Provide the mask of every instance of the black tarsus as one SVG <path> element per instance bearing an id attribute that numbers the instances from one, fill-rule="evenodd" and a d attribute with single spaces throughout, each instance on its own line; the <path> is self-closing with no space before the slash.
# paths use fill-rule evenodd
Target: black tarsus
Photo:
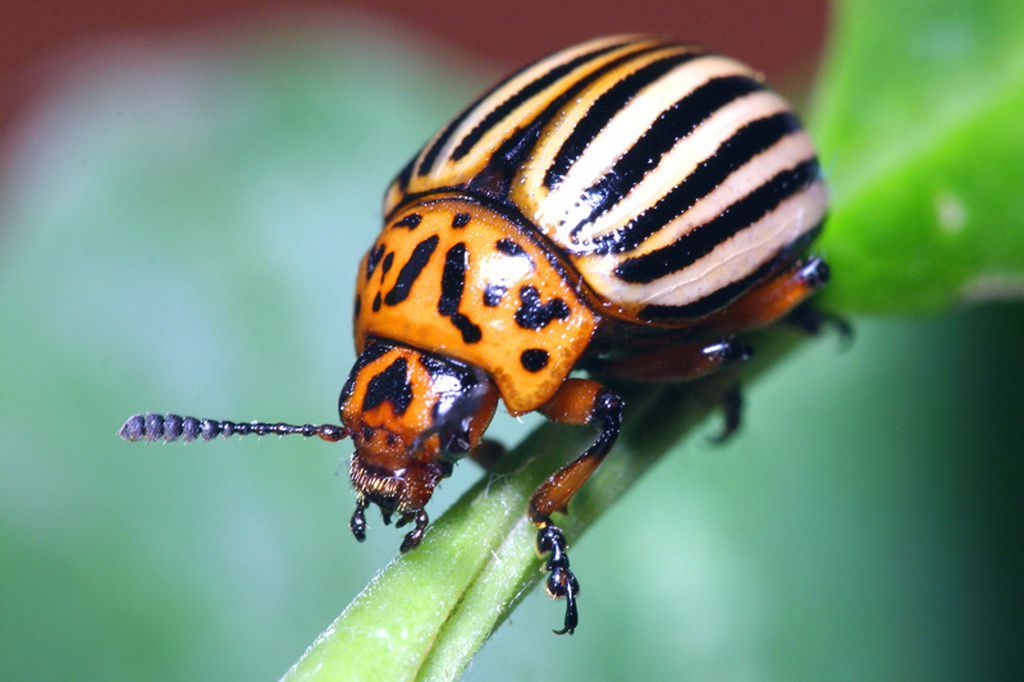
<path id="1" fill-rule="evenodd" d="M 365 510 L 368 506 L 369 502 L 364 496 L 358 496 L 355 509 L 350 520 L 350 528 L 353 535 L 358 542 L 363 542 L 366 538 L 366 527 Z"/>
<path id="2" fill-rule="evenodd" d="M 819 335 L 826 327 L 830 327 L 836 331 L 840 340 L 841 348 L 845 350 L 851 346 L 854 339 L 854 333 L 852 325 L 844 318 L 834 314 L 822 311 L 811 302 L 805 302 L 795 308 L 785 316 L 784 322 L 794 328 L 808 335 Z"/>
<path id="3" fill-rule="evenodd" d="M 720 397 L 720 404 L 723 414 L 723 424 L 722 429 L 718 434 L 708 437 L 711 442 L 717 444 L 723 444 L 733 437 L 741 425 L 743 402 L 742 392 L 738 384 L 734 384 Z"/>
<path id="4" fill-rule="evenodd" d="M 306 437 L 318 437 L 329 442 L 338 442 L 350 434 L 345 427 L 331 424 L 315 425 L 311 424 L 297 425 L 282 423 L 258 422 L 238 423 L 226 420 L 217 420 L 170 414 L 162 415 L 154 413 L 132 415 L 125 421 L 118 433 L 122 439 L 133 442 L 141 440 L 171 442 L 180 439 L 186 442 L 198 439 L 211 440 L 219 436 L 223 437 L 251 435 L 300 435 Z"/>
<path id="5" fill-rule="evenodd" d="M 578 624 L 579 617 L 576 598 L 580 590 L 578 581 L 569 568 L 569 559 L 567 553 L 567 545 L 563 532 L 558 527 L 551 524 L 545 524 L 538 532 L 536 543 L 538 552 L 542 554 L 551 553 L 545 567 L 549 574 L 546 584 L 546 589 L 553 598 L 565 597 L 566 601 L 566 610 L 562 630 L 552 630 L 556 635 L 573 634 Z"/>
<path id="6" fill-rule="evenodd" d="M 429 523 L 429 518 L 425 511 L 421 509 L 412 514 L 404 515 L 397 525 L 400 527 L 411 521 L 415 522 L 414 528 L 406 534 L 400 547 L 400 552 L 404 554 L 413 549 L 419 546 L 423 538 L 426 528 Z"/>

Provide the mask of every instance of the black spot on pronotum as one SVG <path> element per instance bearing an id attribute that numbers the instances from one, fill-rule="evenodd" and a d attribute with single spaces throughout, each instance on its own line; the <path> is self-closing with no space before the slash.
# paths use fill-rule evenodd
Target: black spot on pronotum
<path id="1" fill-rule="evenodd" d="M 405 412 L 412 400 L 413 396 L 412 384 L 407 380 L 407 360 L 403 357 L 399 357 L 384 370 L 372 377 L 368 383 L 362 406 L 364 412 L 372 410 L 386 401 L 391 403 L 395 414 L 400 416 Z"/>
<path id="2" fill-rule="evenodd" d="M 507 286 L 496 284 L 489 284 L 485 289 L 482 296 L 483 304 L 488 307 L 496 307 L 499 305 L 507 290 Z"/>
<path id="3" fill-rule="evenodd" d="M 372 305 L 372 309 L 374 313 L 380 310 L 382 301 L 380 292 L 377 292 L 373 300 Z"/>
<path id="4" fill-rule="evenodd" d="M 525 250 L 516 242 L 507 238 L 502 238 L 496 241 L 496 248 L 503 254 L 514 257 L 529 257 Z"/>
<path id="5" fill-rule="evenodd" d="M 460 212 L 455 215 L 452 221 L 452 228 L 460 228 L 464 227 L 469 223 L 470 219 L 470 213 Z"/>
<path id="6" fill-rule="evenodd" d="M 394 252 L 390 252 L 385 256 L 381 266 L 381 281 L 383 281 L 384 276 L 388 273 L 393 265 L 394 259 Z"/>
<path id="7" fill-rule="evenodd" d="M 480 327 L 472 322 L 464 315 L 458 312 L 465 285 L 465 274 L 468 263 L 468 253 L 464 242 L 459 242 L 450 248 L 446 253 L 441 284 L 441 294 L 438 304 L 438 312 L 441 316 L 449 318 L 452 323 L 460 332 L 465 343 L 478 343 L 483 336 Z"/>
<path id="8" fill-rule="evenodd" d="M 521 328 L 536 330 L 543 329 L 555 319 L 565 319 L 569 317 L 570 310 L 566 303 L 560 298 L 554 298 L 546 303 L 542 303 L 538 290 L 532 286 L 522 286 L 519 292 L 521 304 L 515 315 L 516 322 Z"/>
<path id="9" fill-rule="evenodd" d="M 403 227 L 412 230 L 416 229 L 420 224 L 422 220 L 422 216 L 417 213 L 410 213 L 394 224 L 395 228 Z"/>
<path id="10" fill-rule="evenodd" d="M 459 242 L 453 246 L 446 252 L 441 284 L 441 294 L 438 304 L 438 311 L 440 315 L 448 317 L 457 312 L 464 288 L 467 263 L 467 250 L 464 242 Z"/>
<path id="11" fill-rule="evenodd" d="M 384 245 L 380 244 L 372 248 L 369 252 L 367 259 L 366 274 L 365 276 L 367 281 L 371 278 L 380 260 L 384 253 Z"/>
<path id="12" fill-rule="evenodd" d="M 439 238 L 436 234 L 424 240 L 417 245 L 409 259 L 402 267 L 394 285 L 384 298 L 384 302 L 390 306 L 397 305 L 407 298 L 413 285 L 430 259 L 438 244 Z"/>
<path id="13" fill-rule="evenodd" d="M 523 351 L 520 360 L 523 367 L 530 372 L 537 372 L 546 367 L 549 361 L 549 356 L 548 352 L 542 349 L 533 348 Z"/>
<path id="14" fill-rule="evenodd" d="M 482 332 L 479 326 L 473 323 L 465 316 L 459 313 L 455 313 L 450 317 L 453 323 L 462 335 L 463 341 L 468 344 L 474 344 L 479 342 L 482 337 Z"/>

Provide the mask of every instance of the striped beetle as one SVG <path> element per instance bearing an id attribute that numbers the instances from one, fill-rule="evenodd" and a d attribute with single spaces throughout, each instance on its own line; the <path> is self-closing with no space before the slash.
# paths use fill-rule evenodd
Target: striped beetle
<path id="1" fill-rule="evenodd" d="M 547 56 L 504 79 L 457 115 L 411 159 L 385 193 L 383 229 L 358 266 L 354 321 L 357 361 L 339 397 L 340 426 L 244 423 L 152 414 L 130 417 L 119 433 L 128 440 L 189 440 L 236 434 L 294 434 L 354 442 L 349 474 L 358 500 L 349 526 L 358 540 L 365 539 L 365 508 L 377 504 L 385 522 L 413 523 L 400 548 L 403 553 L 420 544 L 429 520 L 424 509 L 437 485 L 466 454 L 479 461 L 494 448 L 482 438 L 500 399 L 514 416 L 536 410 L 555 422 L 599 427 L 599 436 L 581 455 L 552 474 L 533 494 L 527 513 L 538 528 L 537 549 L 548 556 L 546 590 L 567 602 L 562 633 L 575 631 L 579 583 L 570 569 L 565 537 L 550 517 L 561 511 L 611 450 L 621 427 L 623 400 L 595 378 L 569 377 L 573 369 L 589 370 L 589 377 L 685 382 L 732 366 L 750 355 L 735 335 L 786 319 L 812 331 L 824 318 L 804 302 L 829 276 L 823 260 L 801 254 L 822 226 L 828 200 L 812 144 L 788 104 L 744 64 L 697 48 L 641 36 L 615 36 L 593 40 Z M 726 433 L 738 424 L 738 394 L 726 401 Z"/>

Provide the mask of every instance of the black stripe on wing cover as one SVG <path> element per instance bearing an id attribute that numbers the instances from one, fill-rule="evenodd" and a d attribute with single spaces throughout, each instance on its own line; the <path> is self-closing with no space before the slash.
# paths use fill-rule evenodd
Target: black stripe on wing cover
<path id="1" fill-rule="evenodd" d="M 623 78 L 597 98 L 560 147 L 551 164 L 545 173 L 544 184 L 549 190 L 560 183 L 571 167 L 589 145 L 611 120 L 617 114 L 643 89 L 653 84 L 674 68 L 704 54 L 699 52 L 689 52 L 665 57 L 649 63 Z"/>
<path id="2" fill-rule="evenodd" d="M 616 267 L 615 274 L 622 280 L 633 283 L 647 283 L 687 267 L 712 251 L 715 247 L 760 219 L 788 198 L 798 193 L 820 177 L 820 169 L 816 159 L 812 158 L 779 173 L 741 199 L 729 206 L 719 215 L 705 224 L 696 227 L 669 245 L 640 256 L 626 260 Z"/>
<path id="3" fill-rule="evenodd" d="M 587 253 L 623 253 L 633 250 L 668 223 L 690 209 L 714 190 L 735 171 L 788 135 L 801 129 L 800 121 L 790 112 L 782 112 L 771 116 L 755 120 L 738 129 L 731 137 L 724 141 L 714 153 L 699 163 L 694 171 L 654 204 L 613 233 L 596 237 L 586 250 Z"/>
<path id="4" fill-rule="evenodd" d="M 661 113 L 655 121 L 617 161 L 609 172 L 582 193 L 580 203 L 592 207 L 590 214 L 572 229 L 569 237 L 574 238 L 585 226 L 610 209 L 632 190 L 648 173 L 659 165 L 664 154 L 673 148 L 680 139 L 687 136 L 721 107 L 740 97 L 763 89 L 762 85 L 748 76 L 736 75 L 713 78 L 686 95 Z"/>
<path id="5" fill-rule="evenodd" d="M 460 141 L 451 154 L 450 159 L 455 162 L 467 155 L 480 139 L 526 101 L 544 90 L 585 63 L 609 52 L 625 47 L 630 42 L 623 42 L 609 45 L 593 50 L 552 68 L 543 75 L 533 80 L 492 110 L 464 137 Z"/>

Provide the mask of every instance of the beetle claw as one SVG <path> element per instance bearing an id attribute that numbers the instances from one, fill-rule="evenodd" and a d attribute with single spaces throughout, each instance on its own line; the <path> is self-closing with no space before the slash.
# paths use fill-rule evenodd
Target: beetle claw
<path id="1" fill-rule="evenodd" d="M 409 520 L 415 520 L 415 528 L 406 534 L 400 547 L 400 552 L 404 554 L 413 549 L 419 546 L 424 536 L 426 528 L 429 523 L 429 518 L 425 511 L 421 509 L 414 514 L 403 516 L 399 525 L 403 525 Z"/>
<path id="2" fill-rule="evenodd" d="M 552 598 L 566 598 L 566 608 L 562 630 L 552 630 L 556 635 L 573 634 L 578 624 L 579 618 L 576 598 L 580 590 L 578 580 L 569 568 L 569 559 L 566 552 L 567 546 L 563 533 L 557 526 L 546 524 L 539 529 L 536 543 L 539 554 L 551 554 L 544 568 L 550 573 L 545 583 L 545 589 Z"/>

